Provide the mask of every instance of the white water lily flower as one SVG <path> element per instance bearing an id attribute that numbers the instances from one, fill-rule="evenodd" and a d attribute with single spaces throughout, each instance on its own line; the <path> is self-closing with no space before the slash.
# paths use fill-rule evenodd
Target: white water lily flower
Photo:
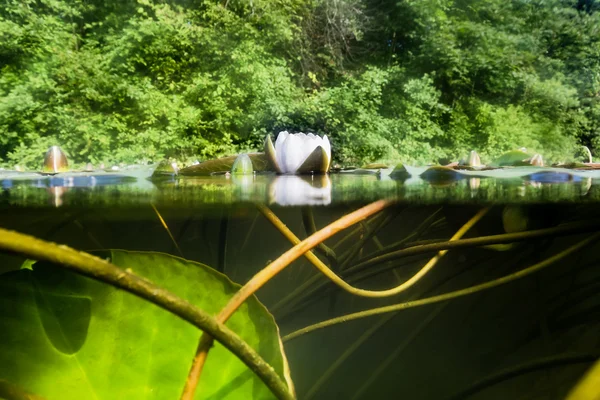
<path id="1" fill-rule="evenodd" d="M 283 174 L 299 174 L 312 172 L 321 173 L 325 173 L 328 171 L 331 159 L 331 149 L 330 142 L 325 134 L 322 138 L 311 133 L 305 134 L 303 133 L 291 134 L 285 130 L 279 133 L 274 146 L 269 134 L 265 141 L 265 153 L 274 170 L 278 173 Z"/>

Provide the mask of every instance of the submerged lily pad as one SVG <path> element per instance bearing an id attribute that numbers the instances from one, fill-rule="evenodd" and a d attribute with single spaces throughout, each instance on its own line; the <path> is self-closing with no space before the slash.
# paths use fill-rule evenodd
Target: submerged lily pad
<path id="1" fill-rule="evenodd" d="M 169 312 L 124 291 L 53 265 L 38 262 L 33 267 L 0 275 L 0 379 L 49 400 L 92 399 L 166 399 L 179 398 L 200 336 L 199 330 Z M 115 250 L 104 253 L 117 265 L 127 268 L 215 315 L 239 288 L 225 276 L 204 265 L 164 254 L 149 252 L 131 252 Z M 260 379 L 224 347 L 216 343 L 209 353 L 196 399 L 266 399 L 274 397 Z M 268 361 L 280 376 L 284 377 L 284 358 L 281 352 L 278 329 L 272 317 L 256 298 L 252 296 L 226 324 Z"/>
<path id="2" fill-rule="evenodd" d="M 189 176 L 195 176 L 210 175 L 216 173 L 223 173 L 231 171 L 232 168 L 238 156 L 231 156 L 207 161 L 181 169 L 179 172 L 180 175 Z M 272 171 L 266 156 L 265 153 L 249 153 L 247 154 L 251 161 L 253 169 L 258 172 L 268 171 Z"/>

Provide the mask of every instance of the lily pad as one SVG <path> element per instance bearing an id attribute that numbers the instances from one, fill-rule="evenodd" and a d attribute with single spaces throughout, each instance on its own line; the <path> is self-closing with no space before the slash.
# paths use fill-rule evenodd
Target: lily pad
<path id="1" fill-rule="evenodd" d="M 435 183 L 441 183 L 452 182 L 463 178 L 464 176 L 457 171 L 452 168 L 447 167 L 443 166 L 432 166 L 420 175 L 421 178 L 427 181 Z"/>
<path id="2" fill-rule="evenodd" d="M 231 156 L 207 161 L 181 169 L 179 172 L 180 175 L 189 176 L 195 176 L 210 175 L 216 173 L 223 173 L 231 171 L 233 165 L 238 157 L 237 155 Z M 253 169 L 258 172 L 268 171 L 272 171 L 266 156 L 265 153 L 247 153 L 252 163 Z"/>
<path id="3" fill-rule="evenodd" d="M 381 163 L 369 163 L 364 165 L 360 168 L 365 169 L 385 169 L 389 167 L 385 164 Z"/>
<path id="4" fill-rule="evenodd" d="M 497 159 L 493 161 L 490 165 L 495 167 L 510 166 L 525 166 L 531 164 L 527 161 L 532 155 L 520 150 L 515 150 L 505 153 Z"/>
<path id="5" fill-rule="evenodd" d="M 36 263 L 33 267 L 0 275 L 0 379 L 49 400 L 92 399 L 164 399 L 179 398 L 201 333 L 195 327 L 166 311 L 127 292 L 47 263 Z M 160 253 L 113 250 L 102 254 L 117 265 L 127 268 L 215 315 L 239 288 L 225 276 L 202 264 Z M 224 347 L 216 343 L 209 353 L 196 399 L 266 399 L 274 397 L 260 379 Z M 251 297 L 226 324 L 251 346 L 284 378 L 284 357 L 281 351 L 278 329 L 272 317 L 256 298 Z"/>

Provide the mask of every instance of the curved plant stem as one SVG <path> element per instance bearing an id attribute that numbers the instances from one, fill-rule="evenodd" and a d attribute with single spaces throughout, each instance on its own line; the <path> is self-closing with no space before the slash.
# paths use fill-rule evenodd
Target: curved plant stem
<path id="1" fill-rule="evenodd" d="M 353 313 L 323 321 L 306 327 L 285 336 L 282 341 L 289 341 L 305 334 L 337 324 L 363 318 L 407 309 L 453 299 L 496 287 L 521 278 L 536 272 L 558 261 L 574 252 L 599 239 L 600 233 L 596 233 L 559 253 L 531 266 L 509 275 L 488 282 L 463 289 L 427 298 L 376 308 L 360 312 Z"/>
<path id="2" fill-rule="evenodd" d="M 573 364 L 586 363 L 593 362 L 598 359 L 599 354 L 561 354 L 531 361 L 497 372 L 474 383 L 469 387 L 451 398 L 450 400 L 462 400 L 503 381 L 519 376 L 523 374 L 539 370 Z"/>
<path id="3" fill-rule="evenodd" d="M 51 262 L 78 273 L 127 291 L 140 297 L 178 316 L 211 335 L 245 363 L 250 369 L 256 373 L 279 399 L 294 399 L 286 384 L 268 363 L 263 360 L 260 355 L 233 332 L 205 311 L 161 288 L 145 279 L 118 267 L 104 260 L 86 253 L 75 250 L 66 246 L 44 241 L 31 236 L 0 228 L 0 250 L 14 253 L 38 260 Z"/>
<path id="4" fill-rule="evenodd" d="M 353 266 L 347 269 L 346 273 L 351 273 L 368 268 L 377 264 L 412 255 L 428 252 L 458 248 L 477 247 L 490 244 L 509 243 L 530 239 L 549 237 L 554 237 L 595 231 L 600 228 L 600 221 L 596 220 L 588 222 L 566 224 L 561 226 L 550 228 L 520 232 L 478 237 L 453 241 L 444 241 L 407 247 L 407 248 L 371 258 Z"/>
<path id="5" fill-rule="evenodd" d="M 432 213 L 424 220 L 408 235 L 400 240 L 379 250 L 375 252 L 370 255 L 371 258 L 384 254 L 388 253 L 399 248 L 402 248 L 405 243 L 412 238 L 419 237 L 427 231 L 432 225 L 432 220 L 441 212 L 442 208 L 439 208 Z"/>
<path id="6" fill-rule="evenodd" d="M 375 242 L 375 237 L 376 233 L 382 229 L 395 219 L 398 213 L 396 212 L 389 212 L 376 224 L 370 226 L 364 223 L 360 224 L 364 227 L 365 232 L 359 240 L 357 244 L 353 245 L 347 252 L 340 257 L 340 271 L 344 270 L 348 265 L 363 248 L 368 241 L 373 239 Z"/>
<path id="7" fill-rule="evenodd" d="M 291 263 L 322 242 L 340 231 L 390 206 L 394 202 L 386 200 L 380 200 L 359 209 L 337 220 L 318 231 L 293 247 L 256 274 L 235 294 L 217 316 L 217 320 L 222 323 L 226 322 L 230 317 L 245 301 L 249 297 Z M 181 400 L 192 400 L 194 396 L 207 355 L 212 343 L 212 338 L 204 333 L 201 338 L 189 373 Z"/>
<path id="8" fill-rule="evenodd" d="M 271 312 L 275 314 L 282 308 L 286 306 L 295 299 L 293 304 L 288 307 L 291 308 L 296 306 L 304 300 L 308 298 L 312 298 L 312 294 L 322 287 L 330 283 L 328 280 L 322 281 L 316 286 L 310 290 L 308 289 L 322 278 L 318 273 L 307 280 L 283 298 L 270 308 Z M 418 237 L 431 227 L 430 221 L 443 209 L 439 208 L 429 216 L 419 225 L 415 231 L 392 246 L 398 246 L 413 237 Z M 271 221 L 290 240 L 287 233 L 283 230 L 288 228 L 275 217 L 276 220 Z M 382 250 L 385 255 L 385 248 L 375 253 L 377 256 Z M 445 241 L 444 239 L 440 240 L 436 240 L 436 242 Z M 396 274 L 396 270 L 394 269 L 394 274 L 398 277 Z M 302 294 L 302 298 L 299 298 L 300 294 Z M 347 272 L 343 274 L 347 276 Z"/>
<path id="9" fill-rule="evenodd" d="M 446 254 L 448 250 L 442 250 L 435 256 L 413 276 L 409 279 L 401 284 L 393 288 L 385 290 L 368 290 L 356 288 L 350 285 L 336 274 L 312 254 L 310 259 L 308 253 L 306 255 L 316 268 L 331 281 L 342 289 L 351 294 L 363 297 L 378 298 L 393 296 L 402 292 L 412 286 L 430 271 L 442 257 Z M 264 210 L 263 214 L 268 215 L 269 220 L 294 244 L 300 243 L 300 241 L 272 212 Z M 489 207 L 481 210 L 458 230 L 454 236 L 449 240 L 453 241 L 459 239 L 477 222 L 489 211 Z"/>
<path id="10" fill-rule="evenodd" d="M 313 213 L 311 207 L 303 207 L 301 212 L 303 225 L 307 236 L 309 236 L 313 234 L 317 231 Z M 316 247 L 329 261 L 332 269 L 336 270 L 338 263 L 337 257 L 335 251 L 322 242 Z M 266 208 L 264 205 L 258 205 L 259 209 L 264 215 L 265 213 L 261 208 Z"/>
<path id="11" fill-rule="evenodd" d="M 155 212 L 158 218 L 162 225 L 165 229 L 174 245 L 177 250 L 179 255 L 184 258 L 184 256 L 178 244 L 165 221 L 162 217 L 158 210 L 153 203 L 149 203 Z"/>
<path id="12" fill-rule="evenodd" d="M 351 239 L 364 230 L 364 228 L 360 225 L 345 235 L 338 241 L 332 245 L 332 249 L 335 250 L 341 246 L 347 241 Z M 376 215 L 366 222 L 369 226 L 373 226 L 381 221 L 385 216 L 383 213 Z"/>

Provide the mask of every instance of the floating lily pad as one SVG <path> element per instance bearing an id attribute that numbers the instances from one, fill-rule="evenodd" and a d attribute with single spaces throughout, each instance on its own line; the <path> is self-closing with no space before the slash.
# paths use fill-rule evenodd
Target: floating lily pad
<path id="1" fill-rule="evenodd" d="M 495 167 L 510 166 L 523 166 L 530 165 L 528 161 L 527 161 L 532 155 L 520 150 L 513 150 L 505 153 L 497 159 L 493 161 L 490 165 Z"/>
<path id="2" fill-rule="evenodd" d="M 238 156 L 236 155 L 227 157 L 207 161 L 184 168 L 179 171 L 180 175 L 189 176 L 195 176 L 210 175 L 216 173 L 223 173 L 231 171 L 234 163 Z M 254 171 L 260 172 L 267 171 L 272 171 L 265 153 L 249 153 L 247 154 L 251 161 Z"/>
<path id="3" fill-rule="evenodd" d="M 427 181 L 435 183 L 439 183 L 450 182 L 458 180 L 463 178 L 464 176 L 457 171 L 452 168 L 441 166 L 432 166 L 420 175 L 421 178 Z"/>
<path id="4" fill-rule="evenodd" d="M 37 263 L 33 267 L 0 275 L 0 379 L 49 400 L 110 399 L 166 399 L 179 398 L 200 336 L 199 330 L 165 310 L 124 291 L 50 264 Z M 225 276 L 204 265 L 160 253 L 113 250 L 102 255 L 161 286 L 212 314 L 216 314 L 239 288 Z M 209 353 L 196 399 L 266 399 L 274 397 L 260 379 L 224 347 L 216 343 Z M 284 358 L 281 352 L 278 329 L 272 317 L 256 298 L 252 296 L 226 324 L 258 352 L 284 379 Z"/>
<path id="5" fill-rule="evenodd" d="M 365 169 L 386 169 L 389 167 L 385 164 L 381 163 L 369 163 L 364 165 L 360 168 Z"/>

